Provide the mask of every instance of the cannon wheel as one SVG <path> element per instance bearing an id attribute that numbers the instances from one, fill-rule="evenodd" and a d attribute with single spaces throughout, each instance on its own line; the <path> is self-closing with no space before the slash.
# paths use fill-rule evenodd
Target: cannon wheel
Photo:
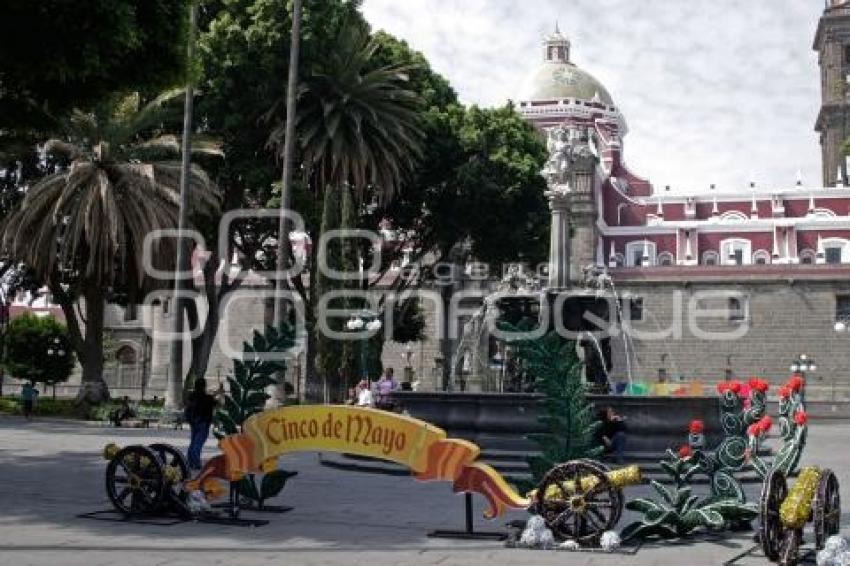
<path id="1" fill-rule="evenodd" d="M 164 469 L 155 452 L 144 446 L 129 446 L 119 451 L 110 461 L 107 467 L 105 480 L 107 495 L 115 508 L 127 515 L 149 514 L 155 512 L 162 504 L 165 487 Z"/>
<path id="2" fill-rule="evenodd" d="M 622 511 L 623 504 L 621 491 L 611 485 L 606 475 L 607 469 L 600 464 L 589 460 L 574 460 L 554 467 L 545 475 L 536 492 L 536 508 L 548 526 L 558 538 L 573 540 L 582 545 L 591 546 L 598 545 L 601 534 L 614 527 Z M 579 480 L 579 478 L 595 478 L 595 484 L 586 490 Z M 553 498 L 545 498 L 545 494 L 554 488 L 557 496 Z M 569 491 L 566 486 L 569 483 L 576 487 Z"/>
<path id="3" fill-rule="evenodd" d="M 781 544 L 779 562 L 780 566 L 794 566 L 798 564 L 799 548 L 802 542 L 802 529 L 794 529 L 792 530 L 787 530 L 784 538 Z"/>
<path id="4" fill-rule="evenodd" d="M 819 550 L 823 549 L 827 538 L 839 533 L 841 511 L 838 479 L 830 469 L 823 469 L 817 488 L 815 499 L 813 503 L 813 520 L 816 548 Z"/>
<path id="5" fill-rule="evenodd" d="M 771 561 L 778 561 L 784 540 L 786 537 L 786 529 L 780 520 L 779 511 L 782 503 L 787 495 L 787 485 L 785 476 L 780 470 L 774 469 L 768 475 L 764 484 L 759 507 L 760 520 L 759 539 L 765 556 Z"/>
<path id="6" fill-rule="evenodd" d="M 188 480 L 191 476 L 187 460 L 183 454 L 176 448 L 172 445 L 163 443 L 155 443 L 148 446 L 156 454 L 163 466 L 171 466 L 177 468 L 180 472 L 180 478 L 177 483 L 181 483 Z"/>

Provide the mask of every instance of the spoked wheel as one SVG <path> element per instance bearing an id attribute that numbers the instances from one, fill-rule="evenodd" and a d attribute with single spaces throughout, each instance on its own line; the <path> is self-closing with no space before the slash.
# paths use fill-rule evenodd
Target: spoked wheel
<path id="1" fill-rule="evenodd" d="M 574 460 L 554 467 L 545 475 L 536 492 L 536 509 L 557 538 L 564 540 L 574 540 L 582 545 L 591 546 L 598 545 L 602 533 L 614 527 L 622 511 L 622 496 L 621 491 L 611 485 L 606 475 L 606 467 L 588 460 Z"/>
<path id="2" fill-rule="evenodd" d="M 155 512 L 162 504 L 165 486 L 164 469 L 155 452 L 143 446 L 129 446 L 119 451 L 110 461 L 107 467 L 105 480 L 107 494 L 116 509 L 127 515 L 149 514 Z"/>
<path id="3" fill-rule="evenodd" d="M 781 545 L 779 561 L 780 566 L 795 566 L 798 564 L 799 548 L 802 542 L 802 529 L 796 529 L 794 530 L 787 530 Z"/>
<path id="4" fill-rule="evenodd" d="M 174 483 L 181 483 L 187 481 L 191 476 L 187 460 L 180 450 L 169 444 L 161 443 L 149 444 L 149 448 L 156 454 L 163 466 L 175 468 L 177 474 Z"/>
<path id="5" fill-rule="evenodd" d="M 786 538 L 787 530 L 782 523 L 779 515 L 780 507 L 788 492 L 785 475 L 779 470 L 775 469 L 768 474 L 764 484 L 760 502 L 759 512 L 760 516 L 759 539 L 765 556 L 771 561 L 778 561 L 783 542 Z"/>
<path id="6" fill-rule="evenodd" d="M 170 444 L 160 443 L 155 443 L 148 446 L 156 454 L 163 466 L 166 483 L 163 500 L 164 506 L 184 518 L 189 519 L 192 515 L 182 496 L 182 484 L 191 478 L 188 462 L 183 453 Z"/>
<path id="7" fill-rule="evenodd" d="M 841 511 L 840 504 L 839 484 L 835 475 L 830 469 L 824 469 L 820 477 L 815 498 L 813 502 L 813 521 L 816 547 L 819 551 L 824 548 L 825 540 L 839 532 Z"/>

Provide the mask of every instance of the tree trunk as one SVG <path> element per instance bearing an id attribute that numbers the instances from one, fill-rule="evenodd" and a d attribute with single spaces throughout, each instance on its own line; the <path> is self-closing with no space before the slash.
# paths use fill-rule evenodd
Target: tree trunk
<path id="1" fill-rule="evenodd" d="M 77 397 L 77 402 L 84 404 L 99 404 L 109 400 L 109 390 L 103 378 L 104 354 L 103 345 L 104 311 L 104 300 L 100 289 L 93 285 L 87 285 L 84 293 L 86 318 L 80 362 L 82 367 L 82 382 Z"/>

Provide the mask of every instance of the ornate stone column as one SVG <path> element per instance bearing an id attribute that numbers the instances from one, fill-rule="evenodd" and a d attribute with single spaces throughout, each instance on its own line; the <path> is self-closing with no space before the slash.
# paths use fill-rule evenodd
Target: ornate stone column
<path id="1" fill-rule="evenodd" d="M 569 220 L 570 199 L 568 186 L 557 186 L 546 192 L 551 212 L 550 247 L 548 289 L 564 289 L 570 286 L 570 247 Z"/>

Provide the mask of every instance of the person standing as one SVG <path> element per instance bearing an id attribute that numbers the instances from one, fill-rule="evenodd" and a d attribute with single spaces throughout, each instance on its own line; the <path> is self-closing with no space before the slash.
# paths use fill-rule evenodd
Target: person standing
<path id="1" fill-rule="evenodd" d="M 216 402 L 215 398 L 206 392 L 206 382 L 204 378 L 197 378 L 194 383 L 194 388 L 186 402 L 185 416 L 190 425 L 191 433 L 191 439 L 187 457 L 190 470 L 201 470 L 201 455 L 203 447 L 208 437 Z"/>
<path id="2" fill-rule="evenodd" d="M 39 395 L 38 391 L 31 382 L 27 382 L 22 386 L 21 393 L 21 397 L 23 409 L 23 414 L 28 421 L 31 421 L 33 417 L 34 407 Z"/>

